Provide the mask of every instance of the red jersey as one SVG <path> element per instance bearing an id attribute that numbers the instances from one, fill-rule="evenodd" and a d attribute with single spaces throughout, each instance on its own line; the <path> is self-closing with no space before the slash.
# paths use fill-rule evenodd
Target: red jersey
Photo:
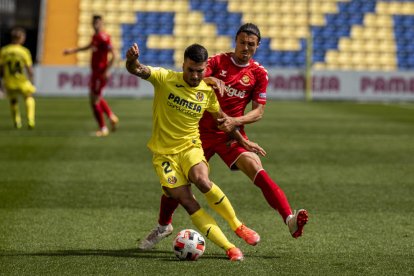
<path id="1" fill-rule="evenodd" d="M 91 63 L 92 71 L 97 72 L 95 71 L 101 72 L 107 68 L 108 64 L 108 53 L 112 48 L 110 37 L 107 33 L 101 31 L 101 32 L 98 33 L 93 35 L 91 45 L 92 43 L 92 58 Z"/>
<path id="2" fill-rule="evenodd" d="M 264 105 L 266 102 L 266 91 L 268 83 L 268 75 L 266 69 L 252 58 L 247 65 L 242 66 L 235 63 L 231 53 L 223 53 L 209 58 L 205 75 L 214 77 L 223 80 L 227 89 L 222 98 L 216 90 L 216 92 L 222 111 L 232 117 L 239 117 L 243 115 L 246 107 L 249 102 L 253 101 Z M 226 134 L 217 128 L 217 124 L 209 112 L 205 112 L 199 124 L 201 138 L 204 146 L 206 140 L 216 143 L 220 140 L 220 142 L 225 142 L 229 139 Z M 240 131 L 245 137 L 244 129 L 241 125 Z"/>

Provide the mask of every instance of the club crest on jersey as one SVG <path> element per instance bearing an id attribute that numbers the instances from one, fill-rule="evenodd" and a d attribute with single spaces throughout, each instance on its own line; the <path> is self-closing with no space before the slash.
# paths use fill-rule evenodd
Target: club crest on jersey
<path id="1" fill-rule="evenodd" d="M 201 92 L 197 92 L 196 97 L 197 100 L 201 102 L 201 100 L 202 102 L 204 98 L 204 94 Z"/>
<path id="2" fill-rule="evenodd" d="M 245 75 L 241 78 L 240 83 L 245 86 L 249 86 L 250 84 L 250 79 L 248 75 Z"/>
<path id="3" fill-rule="evenodd" d="M 169 176 L 167 179 L 168 183 L 171 184 L 176 184 L 177 182 L 177 178 L 174 176 Z"/>

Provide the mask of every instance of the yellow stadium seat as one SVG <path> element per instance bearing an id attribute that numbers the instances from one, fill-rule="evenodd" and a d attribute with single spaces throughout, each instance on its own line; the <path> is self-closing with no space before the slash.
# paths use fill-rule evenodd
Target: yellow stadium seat
<path id="1" fill-rule="evenodd" d="M 403 5 L 402 10 L 402 14 L 407 15 L 414 15 L 414 3 L 412 2 L 405 2 L 401 5 Z"/>
<path id="2" fill-rule="evenodd" d="M 217 32 L 216 28 L 214 24 L 203 24 L 205 25 L 200 25 L 199 30 L 199 35 L 207 37 L 215 37 L 217 33 Z"/>
<path id="3" fill-rule="evenodd" d="M 352 62 L 351 63 L 352 54 L 349 52 L 340 52 L 338 53 L 337 62 L 342 65 L 347 65 L 351 66 Z M 341 68 L 343 68 L 342 66 Z"/>
<path id="4" fill-rule="evenodd" d="M 339 63 L 338 60 L 339 55 L 338 51 L 334 50 L 328 50 L 326 53 L 325 59 L 327 64 L 335 64 Z"/>
<path id="5" fill-rule="evenodd" d="M 352 51 L 352 43 L 351 39 L 347 38 L 341 38 L 339 41 L 338 45 L 338 49 L 342 52 L 348 52 Z"/>
<path id="6" fill-rule="evenodd" d="M 319 70 L 323 70 L 326 69 L 326 65 L 323 63 L 320 62 L 318 63 L 313 64 L 313 69 Z"/>
<path id="7" fill-rule="evenodd" d="M 402 2 L 389 2 L 388 10 L 389 14 L 401 14 L 403 11 L 403 7 Z"/>
<path id="8" fill-rule="evenodd" d="M 175 36 L 179 37 L 184 36 L 186 36 L 186 31 L 187 25 L 181 24 L 175 24 L 173 32 Z"/>
<path id="9" fill-rule="evenodd" d="M 379 44 L 378 46 L 381 52 L 388 53 L 395 53 L 397 49 L 396 50 L 396 45 L 394 41 L 395 40 L 387 40 L 383 39 L 385 40 L 381 40 L 378 42 Z"/>
<path id="10" fill-rule="evenodd" d="M 353 53 L 358 52 L 363 48 L 364 44 L 364 40 L 362 39 L 352 39 L 350 46 Z"/>
<path id="11" fill-rule="evenodd" d="M 177 12 L 182 11 L 188 11 L 189 9 L 189 4 L 187 0 L 175 0 L 172 5 L 173 10 Z"/>
<path id="12" fill-rule="evenodd" d="M 355 66 L 360 65 L 366 63 L 364 62 L 365 58 L 365 53 L 361 52 L 354 52 L 352 55 L 351 59 L 351 63 Z"/>
<path id="13" fill-rule="evenodd" d="M 79 7 L 80 11 L 88 11 L 92 10 L 91 3 L 89 0 L 81 0 L 79 3 Z"/>
<path id="14" fill-rule="evenodd" d="M 359 39 L 363 38 L 363 27 L 361 26 L 352 26 L 351 28 L 351 32 L 350 34 L 351 38 L 355 39 Z"/>
<path id="15" fill-rule="evenodd" d="M 92 25 L 87 24 L 83 24 L 78 26 L 78 35 L 83 36 L 81 35 L 88 36 L 92 36 L 93 32 L 93 30 L 91 26 Z"/>
<path id="16" fill-rule="evenodd" d="M 310 19 L 311 25 L 318 26 L 322 26 L 326 24 L 324 15 L 321 13 L 316 14 L 312 13 Z"/>
<path id="17" fill-rule="evenodd" d="M 91 41 L 91 37 L 89 36 L 79 36 L 78 39 L 78 47 L 83 47 L 87 45 L 89 45 L 89 44 Z"/>
<path id="18" fill-rule="evenodd" d="M 286 1 L 284 2 L 282 2 L 277 8 L 280 12 L 286 14 L 293 13 L 294 9 L 295 3 Z"/>

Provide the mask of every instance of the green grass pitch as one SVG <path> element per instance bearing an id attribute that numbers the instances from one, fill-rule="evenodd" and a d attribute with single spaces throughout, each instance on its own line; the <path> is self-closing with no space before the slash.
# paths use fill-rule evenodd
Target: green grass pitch
<path id="1" fill-rule="evenodd" d="M 158 212 L 160 187 L 151 163 L 151 155 L 146 146 L 151 130 L 151 99 L 109 99 L 110 104 L 121 120 L 119 131 L 103 139 L 90 136 L 96 127 L 86 98 L 67 99 L 37 98 L 37 125 L 35 130 L 13 130 L 7 100 L 0 100 L 0 275 L 300 275 L 414 275 L 414 104 L 375 104 L 320 102 L 313 103 L 269 101 L 263 120 L 247 127 L 249 137 L 267 149 L 268 156 L 262 159 L 265 168 L 285 192 L 293 208 L 306 208 L 311 216 L 303 237 L 296 240 L 291 238 L 281 218 L 268 206 L 259 190 L 242 173 L 230 172 L 216 156 L 211 160 L 211 179 L 221 186 L 231 200 L 240 219 L 260 233 L 262 240 L 256 248 L 244 244 L 216 214 L 206 206 L 202 195 L 196 192 L 197 198 L 217 220 L 230 240 L 242 249 L 246 259 L 240 263 L 232 263 L 227 260 L 223 251 L 208 240 L 205 255 L 197 262 L 178 261 L 172 251 L 172 236 L 161 242 L 152 252 L 140 252 L 136 250 L 136 241 L 155 226 Z M 179 208 L 174 217 L 174 233 L 185 228 L 194 228 L 183 209 Z"/>

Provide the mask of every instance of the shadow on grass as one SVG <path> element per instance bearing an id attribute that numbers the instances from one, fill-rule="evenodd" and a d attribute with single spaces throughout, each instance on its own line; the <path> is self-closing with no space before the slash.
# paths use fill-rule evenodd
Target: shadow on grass
<path id="1" fill-rule="evenodd" d="M 170 258 L 172 253 L 171 251 L 158 250 L 144 251 L 138 250 L 135 248 L 131 248 L 129 249 L 119 249 L 115 250 L 107 249 L 76 249 L 60 250 L 36 252 L 6 251 L 0 252 L 0 256 L 41 256 L 48 257 L 71 256 L 103 256 L 110 257 L 133 258 Z"/>
<path id="2" fill-rule="evenodd" d="M 8 251 L 0 251 L 0 257 L 55 257 L 78 256 L 93 256 L 127 258 L 161 259 L 165 261 L 177 261 L 172 251 L 160 250 L 153 250 L 145 251 L 139 250 L 135 248 L 130 248 L 128 249 L 118 249 L 114 250 L 108 249 L 80 249 L 60 250 L 36 252 Z M 265 256 L 257 254 L 245 254 L 245 258 L 277 259 L 281 256 Z M 226 259 L 227 261 L 227 257 L 224 253 L 222 254 L 216 254 L 206 254 L 201 258 L 206 259 Z"/>

